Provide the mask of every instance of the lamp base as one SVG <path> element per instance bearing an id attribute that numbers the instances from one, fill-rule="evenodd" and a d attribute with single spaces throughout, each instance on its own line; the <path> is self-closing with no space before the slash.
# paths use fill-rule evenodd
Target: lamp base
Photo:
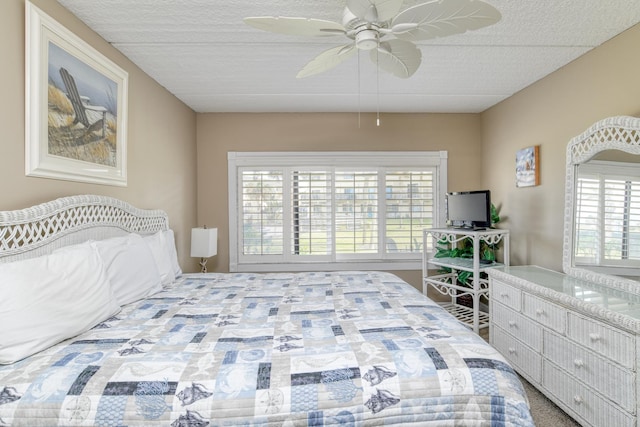
<path id="1" fill-rule="evenodd" d="M 206 262 L 207 264 L 207 259 L 205 258 L 201 258 L 199 264 L 201 267 L 201 273 L 207 273 Z"/>

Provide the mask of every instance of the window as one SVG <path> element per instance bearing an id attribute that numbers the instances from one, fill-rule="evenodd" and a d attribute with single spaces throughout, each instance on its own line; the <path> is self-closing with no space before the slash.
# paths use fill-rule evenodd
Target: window
<path id="1" fill-rule="evenodd" d="M 446 187 L 446 152 L 417 152 L 247 153 L 233 152 L 228 155 L 229 171 L 230 266 L 230 271 L 270 271 L 358 269 L 419 269 L 422 250 L 422 229 L 444 224 L 441 207 Z"/>
<path id="2" fill-rule="evenodd" d="M 613 168 L 608 161 L 593 161 L 580 166 L 577 182 L 575 253 L 576 264 L 586 266 L 640 268 L 640 171 L 636 164 L 622 165 L 617 161 Z"/>

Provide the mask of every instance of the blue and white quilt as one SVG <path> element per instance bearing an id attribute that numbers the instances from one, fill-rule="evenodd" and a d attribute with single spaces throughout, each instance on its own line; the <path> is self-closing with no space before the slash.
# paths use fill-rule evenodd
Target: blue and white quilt
<path id="1" fill-rule="evenodd" d="M 0 426 L 259 426 L 409 425 L 430 426 L 478 425 L 497 426 L 533 426 L 524 390 L 516 374 L 500 354 L 420 292 L 392 274 L 380 272 L 325 272 L 280 274 L 228 274 L 186 275 L 155 296 L 124 307 L 120 313 L 89 331 L 10 366 L 0 366 Z"/>

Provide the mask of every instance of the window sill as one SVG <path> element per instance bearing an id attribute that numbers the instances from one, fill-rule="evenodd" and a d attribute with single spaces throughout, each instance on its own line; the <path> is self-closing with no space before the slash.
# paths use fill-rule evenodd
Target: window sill
<path id="1" fill-rule="evenodd" d="M 268 264 L 264 263 L 255 263 L 235 265 L 230 265 L 230 272 L 291 272 L 314 271 L 340 271 L 363 270 L 388 271 L 419 270 L 422 268 L 420 260 L 414 261 L 372 261 L 368 262 L 362 261 L 331 263 L 291 263 L 287 264 L 279 263 Z"/>

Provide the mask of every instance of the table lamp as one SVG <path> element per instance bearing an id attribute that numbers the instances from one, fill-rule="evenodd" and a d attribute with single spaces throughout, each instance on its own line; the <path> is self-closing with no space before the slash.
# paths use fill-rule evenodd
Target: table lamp
<path id="1" fill-rule="evenodd" d="M 191 257 L 199 257 L 200 259 L 201 272 L 206 274 L 207 270 L 206 265 L 208 258 L 217 254 L 217 228 L 208 228 L 205 226 L 201 228 L 193 228 L 191 232 Z"/>

